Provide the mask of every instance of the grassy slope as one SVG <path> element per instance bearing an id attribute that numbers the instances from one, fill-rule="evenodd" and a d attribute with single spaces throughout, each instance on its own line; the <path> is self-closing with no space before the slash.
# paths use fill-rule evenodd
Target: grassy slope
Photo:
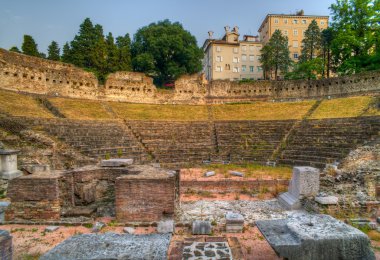
<path id="1" fill-rule="evenodd" d="M 63 98 L 50 98 L 49 100 L 54 106 L 58 108 L 61 113 L 65 115 L 65 117 L 72 119 L 89 120 L 102 120 L 113 119 L 112 117 L 103 106 L 101 102 L 88 100 L 71 99 Z"/>
<path id="2" fill-rule="evenodd" d="M 50 118 L 55 117 L 51 113 L 39 104 L 34 98 L 29 96 L 16 93 L 10 91 L 0 90 L 0 111 L 16 116 L 36 117 L 45 118 Z"/>
<path id="3" fill-rule="evenodd" d="M 137 120 L 148 120 L 187 121 L 208 120 L 207 110 L 206 106 L 175 105 L 159 105 L 137 104 L 119 103 L 113 102 L 108 103 L 112 108 L 115 113 L 120 117 L 124 119 Z"/>
<path id="4" fill-rule="evenodd" d="M 219 105 L 213 106 L 215 120 L 278 120 L 297 119 L 301 119 L 309 110 L 313 105 L 316 101 L 304 101 L 300 102 L 287 102 L 281 103 L 259 102 L 252 104 L 241 104 L 223 105 Z"/>

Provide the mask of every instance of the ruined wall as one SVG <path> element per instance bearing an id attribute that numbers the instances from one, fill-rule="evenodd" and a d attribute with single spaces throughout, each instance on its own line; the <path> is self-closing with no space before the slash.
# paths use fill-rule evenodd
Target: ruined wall
<path id="1" fill-rule="evenodd" d="M 115 199 L 116 213 L 116 217 L 119 222 L 153 222 L 161 220 L 164 216 L 173 216 L 175 208 L 176 190 L 176 182 L 174 177 L 156 178 L 134 178 L 130 176 L 124 176 L 116 179 L 116 195 Z"/>
<path id="2" fill-rule="evenodd" d="M 72 65 L 43 59 L 7 51 L 0 48 L 0 76 L 1 88 L 12 90 L 38 94 L 59 95 L 69 97 L 87 98 L 92 99 L 99 95 L 98 82 L 95 76 L 91 73 L 87 72 Z"/>
<path id="3" fill-rule="evenodd" d="M 368 93 L 380 92 L 380 71 L 363 73 L 351 76 L 318 80 L 270 81 L 256 81 L 247 83 L 233 82 L 226 80 L 220 80 L 207 83 L 203 76 L 198 75 L 184 76 L 175 81 L 175 88 L 173 92 L 159 92 L 154 85 L 152 78 L 146 76 L 142 73 L 130 72 L 117 72 L 109 75 L 104 87 L 100 85 L 93 74 L 72 65 L 29 56 L 0 49 L 0 88 L 37 94 L 43 94 L 66 97 L 139 103 L 168 104 L 195 104 L 218 103 L 263 100 L 301 99 L 354 95 Z"/>

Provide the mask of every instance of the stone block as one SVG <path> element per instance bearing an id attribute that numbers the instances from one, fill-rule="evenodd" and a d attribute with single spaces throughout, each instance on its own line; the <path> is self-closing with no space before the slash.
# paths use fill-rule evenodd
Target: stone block
<path id="1" fill-rule="evenodd" d="M 106 226 L 105 223 L 101 222 L 96 222 L 92 229 L 93 234 L 94 233 L 98 233 L 99 232 Z"/>
<path id="2" fill-rule="evenodd" d="M 111 159 L 107 160 L 102 160 L 101 163 L 101 167 L 127 167 L 129 165 L 133 164 L 133 159 Z"/>
<path id="3" fill-rule="evenodd" d="M 210 235 L 212 231 L 211 221 L 205 221 L 197 220 L 192 223 L 192 234 L 195 235 Z"/>
<path id="4" fill-rule="evenodd" d="M 368 225 L 370 229 L 375 230 L 377 229 L 377 223 L 375 222 L 369 222 Z"/>
<path id="5" fill-rule="evenodd" d="M 49 226 L 45 228 L 45 232 L 53 232 L 59 229 L 59 226 Z"/>
<path id="6" fill-rule="evenodd" d="M 334 196 L 327 196 L 323 197 L 316 197 L 315 200 L 317 202 L 320 204 L 325 205 L 336 205 L 338 202 L 338 197 Z"/>
<path id="7" fill-rule="evenodd" d="M 235 171 L 231 171 L 230 174 L 234 176 L 240 177 L 244 177 L 244 173 L 239 172 Z"/>
<path id="8" fill-rule="evenodd" d="M 319 169 L 311 167 L 294 167 L 291 181 L 289 185 L 289 191 L 294 197 L 298 198 L 301 196 L 316 196 L 319 192 L 319 179 L 320 173 Z"/>
<path id="9" fill-rule="evenodd" d="M 41 173 L 45 173 L 50 172 L 50 165 L 32 164 L 26 164 L 28 165 L 23 165 L 22 168 L 25 171 L 30 174 Z"/>
<path id="10" fill-rule="evenodd" d="M 227 212 L 225 217 L 226 219 L 226 232 L 229 233 L 241 233 L 243 229 L 244 225 L 244 217 L 240 214 L 239 213 Z"/>
<path id="11" fill-rule="evenodd" d="M 296 210 L 301 209 L 302 206 L 300 200 L 292 195 L 291 193 L 287 192 L 286 192 L 279 195 L 278 200 L 279 204 L 288 210 Z"/>
<path id="12" fill-rule="evenodd" d="M 20 152 L 16 150 L 0 150 L 0 177 L 3 179 L 10 180 L 19 177 L 23 175 L 22 172 L 17 169 L 17 154 Z"/>
<path id="13" fill-rule="evenodd" d="M 172 220 L 165 220 L 163 221 L 159 221 L 157 227 L 157 231 L 159 234 L 174 233 L 175 228 L 174 221 Z"/>
<path id="14" fill-rule="evenodd" d="M 279 256 L 283 258 L 298 260 L 305 259 L 318 259 L 322 260 L 335 259 L 363 259 L 374 260 L 375 256 L 371 248 L 370 240 L 364 233 L 353 227 L 328 215 L 313 215 L 298 212 L 289 215 L 288 219 L 256 221 L 256 225 L 269 243 Z"/>
<path id="15" fill-rule="evenodd" d="M 0 255 L 2 260 L 12 260 L 12 252 L 13 254 L 12 245 L 12 237 L 8 231 L 4 230 L 0 230 Z"/>
<path id="16" fill-rule="evenodd" d="M 206 177 L 211 177 L 215 175 L 215 171 L 210 171 L 208 172 L 207 172 L 203 175 Z"/>
<path id="17" fill-rule="evenodd" d="M 129 234 L 134 234 L 135 233 L 135 229 L 131 227 L 124 227 L 123 230 L 124 233 Z"/>

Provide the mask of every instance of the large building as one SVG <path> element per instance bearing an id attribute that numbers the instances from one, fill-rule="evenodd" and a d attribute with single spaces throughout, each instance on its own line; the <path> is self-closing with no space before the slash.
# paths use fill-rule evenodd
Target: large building
<path id="1" fill-rule="evenodd" d="M 258 36 L 243 35 L 243 40 L 240 40 L 239 28 L 235 26 L 231 31 L 229 26 L 225 26 L 225 36 L 221 39 L 213 39 L 213 32 L 209 32 L 209 39 L 206 40 L 203 46 L 204 54 L 203 67 L 203 71 L 205 74 L 207 80 L 238 80 L 249 79 L 254 80 L 263 79 L 263 72 L 260 61 L 262 45 Z"/>
<path id="2" fill-rule="evenodd" d="M 259 29 L 260 40 L 264 45 L 268 42 L 272 35 L 277 29 L 281 31 L 283 35 L 287 36 L 289 40 L 288 42 L 291 55 L 291 57 L 294 61 L 298 61 L 302 48 L 302 41 L 304 38 L 304 34 L 310 24 L 315 19 L 317 23 L 321 30 L 328 28 L 328 24 L 329 16 L 304 15 L 303 10 L 294 15 L 276 14 L 268 14 L 262 23 Z"/>

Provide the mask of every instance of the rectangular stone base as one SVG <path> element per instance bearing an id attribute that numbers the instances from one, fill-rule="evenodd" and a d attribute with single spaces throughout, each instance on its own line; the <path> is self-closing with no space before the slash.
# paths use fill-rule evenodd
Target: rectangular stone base
<path id="1" fill-rule="evenodd" d="M 2 179 L 9 180 L 14 179 L 23 175 L 23 173 L 22 172 L 17 170 L 18 171 L 6 172 L 1 172 L 0 177 Z"/>
<path id="2" fill-rule="evenodd" d="M 229 233 L 242 233 L 243 229 L 243 225 L 239 224 L 226 224 L 226 232 Z"/>
<path id="3" fill-rule="evenodd" d="M 278 202 L 281 203 L 279 204 L 288 210 L 296 210 L 301 208 L 301 204 L 299 199 L 295 198 L 293 195 L 288 192 L 284 192 L 286 193 L 282 193 L 278 198 Z"/>

